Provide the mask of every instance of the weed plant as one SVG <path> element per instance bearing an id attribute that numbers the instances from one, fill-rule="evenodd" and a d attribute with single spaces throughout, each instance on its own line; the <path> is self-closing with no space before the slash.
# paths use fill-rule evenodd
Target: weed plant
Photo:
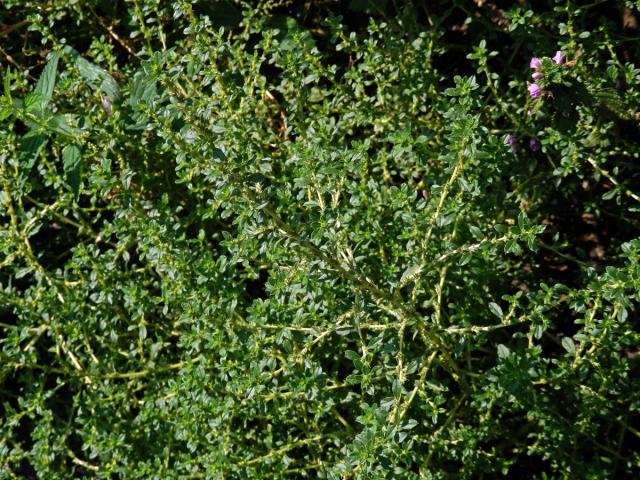
<path id="1" fill-rule="evenodd" d="M 334 1 L 4 0 L 0 9 L 0 59 L 4 84 L 0 109 L 0 478 L 211 479 L 323 478 L 328 479 L 638 478 L 640 471 L 640 316 L 640 43 L 638 1 L 553 2 L 425 1 Z"/>

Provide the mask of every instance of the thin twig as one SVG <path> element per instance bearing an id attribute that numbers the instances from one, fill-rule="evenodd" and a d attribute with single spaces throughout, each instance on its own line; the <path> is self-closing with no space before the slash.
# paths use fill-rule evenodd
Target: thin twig
<path id="1" fill-rule="evenodd" d="M 31 20 L 26 19 L 11 25 L 7 26 L 0 30 L 0 37 L 2 37 L 6 36 L 12 32 L 13 31 L 27 25 L 31 23 Z"/>

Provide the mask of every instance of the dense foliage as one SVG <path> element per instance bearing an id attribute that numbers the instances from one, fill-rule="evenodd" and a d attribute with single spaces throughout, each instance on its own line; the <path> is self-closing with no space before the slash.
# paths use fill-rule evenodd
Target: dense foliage
<path id="1" fill-rule="evenodd" d="M 335 1 L 3 0 L 0 10 L 0 59 L 4 83 L 0 109 L 0 478 L 425 479 L 464 478 L 637 478 L 640 473 L 640 217 L 640 1 L 555 2 L 425 1 Z"/>

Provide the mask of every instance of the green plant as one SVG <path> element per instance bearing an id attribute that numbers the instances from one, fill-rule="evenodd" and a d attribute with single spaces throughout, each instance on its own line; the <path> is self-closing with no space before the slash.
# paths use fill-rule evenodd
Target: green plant
<path id="1" fill-rule="evenodd" d="M 634 32 L 621 31 L 599 10 L 618 3 L 500 11 L 470 2 L 387 2 L 377 10 L 360 2 L 312 7 L 308 2 L 134 2 L 53 2 L 44 10 L 34 2 L 5 2 L 4 10 L 27 15 L 29 47 L 7 46 L 15 66 L 3 65 L 4 95 L 0 104 L 0 225 L 0 476 L 8 478 L 485 478 L 499 475 L 534 478 L 610 478 L 636 475 L 640 469 L 637 358 L 640 288 L 638 210 L 638 70 L 630 59 L 639 55 Z M 529 99 L 527 84 L 531 56 L 541 57 L 541 95 Z M 33 63 L 34 34 L 48 52 L 47 61 Z M 563 63 L 550 59 L 558 49 L 565 54 Z M 634 16 L 633 3 L 617 2 Z"/>

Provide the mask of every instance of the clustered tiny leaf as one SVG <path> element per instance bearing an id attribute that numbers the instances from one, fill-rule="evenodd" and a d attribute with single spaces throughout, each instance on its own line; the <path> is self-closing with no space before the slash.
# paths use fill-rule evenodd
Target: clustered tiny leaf
<path id="1" fill-rule="evenodd" d="M 494 478 L 583 479 L 640 478 L 640 84 L 639 4 L 631 1 L 545 2 L 352 1 L 348 2 L 139 0 L 131 2 L 6 0 L 0 8 L 0 71 L 4 86 L 0 101 L 0 479 L 483 479 Z"/>

